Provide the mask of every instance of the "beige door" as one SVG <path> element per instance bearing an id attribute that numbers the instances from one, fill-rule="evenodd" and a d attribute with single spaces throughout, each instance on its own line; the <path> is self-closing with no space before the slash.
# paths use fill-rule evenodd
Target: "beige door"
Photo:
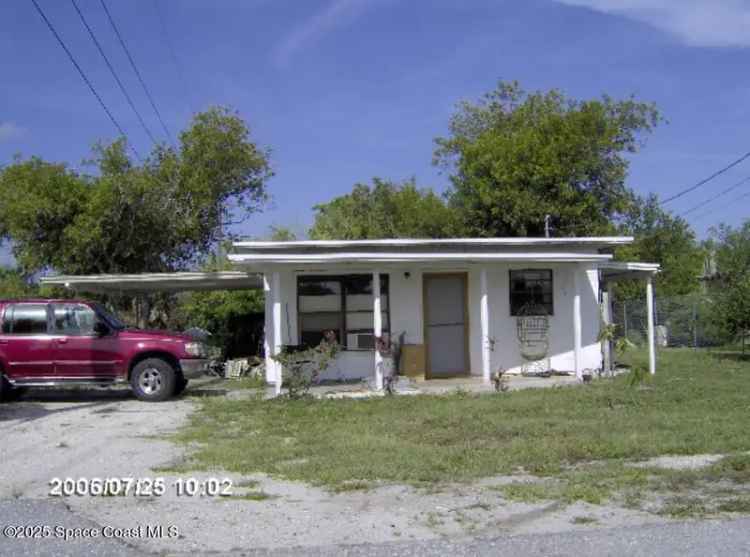
<path id="1" fill-rule="evenodd" d="M 424 295 L 425 333 L 427 348 L 427 378 L 437 378 L 464 375 L 469 372 L 468 359 L 468 314 L 466 301 L 467 279 L 465 272 L 445 274 L 424 274 Z"/>

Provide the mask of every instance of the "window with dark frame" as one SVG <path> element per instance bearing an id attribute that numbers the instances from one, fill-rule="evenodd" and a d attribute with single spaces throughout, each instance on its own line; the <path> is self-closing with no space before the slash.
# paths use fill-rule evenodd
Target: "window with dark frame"
<path id="1" fill-rule="evenodd" d="M 548 269 L 529 269 L 525 270 L 510 270 L 510 304 L 511 316 L 518 316 L 524 306 L 532 307 L 536 306 L 543 309 L 545 315 L 553 315 L 554 311 L 553 296 L 553 271 Z"/>
<path id="2" fill-rule="evenodd" d="M 336 339 L 346 350 L 373 350 L 375 345 L 373 326 L 372 289 L 372 275 L 359 274 L 330 276 L 298 276 L 298 323 L 300 344 L 307 346 L 316 346 L 323 339 L 324 331 L 333 330 L 336 334 Z M 382 329 L 385 337 L 390 330 L 389 313 L 389 288 L 388 275 L 382 274 L 380 278 Z"/>

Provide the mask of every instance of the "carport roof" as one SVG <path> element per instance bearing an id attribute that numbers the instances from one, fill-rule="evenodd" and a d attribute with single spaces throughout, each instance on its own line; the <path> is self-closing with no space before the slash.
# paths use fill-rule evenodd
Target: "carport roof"
<path id="1" fill-rule="evenodd" d="M 618 280 L 625 279 L 646 278 L 654 275 L 660 271 L 660 265 L 656 263 L 626 262 L 611 261 L 598 264 L 602 276 L 602 280 L 606 282 L 614 282 Z"/>
<path id="2" fill-rule="evenodd" d="M 78 291 L 98 293 L 126 292 L 133 293 L 222 290 L 262 289 L 262 276 L 242 271 L 220 271 L 218 272 L 183 272 L 161 273 L 124 274 L 78 275 L 59 275 L 40 278 L 40 282 L 45 285 L 63 286 Z"/>

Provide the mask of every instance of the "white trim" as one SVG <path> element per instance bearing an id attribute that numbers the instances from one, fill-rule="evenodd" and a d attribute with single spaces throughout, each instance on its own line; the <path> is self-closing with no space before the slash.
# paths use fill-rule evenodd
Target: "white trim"
<path id="1" fill-rule="evenodd" d="M 281 334 L 281 303 L 280 272 L 272 272 L 272 287 L 273 305 L 272 309 L 273 321 L 273 355 L 280 355 L 282 342 Z M 275 381 L 275 394 L 280 395 L 283 381 L 283 373 L 282 365 L 274 361 L 276 374 Z"/>
<path id="2" fill-rule="evenodd" d="M 654 320 L 654 307 L 653 284 L 653 279 L 649 276 L 646 281 L 647 315 L 647 328 L 648 338 L 649 360 L 649 373 L 654 376 L 656 369 L 655 333 Z"/>
<path id="3" fill-rule="evenodd" d="M 489 311 L 488 291 L 487 270 L 484 266 L 480 271 L 480 311 L 482 354 L 482 374 L 484 383 L 489 384 L 491 380 L 491 356 L 490 352 Z"/>
<path id="4" fill-rule="evenodd" d="M 657 273 L 660 269 L 660 265 L 656 263 L 607 261 L 598 265 L 598 268 L 603 270 L 622 271 L 629 271 L 646 272 Z"/>
<path id="5" fill-rule="evenodd" d="M 608 261 L 613 256 L 608 254 L 560 253 L 385 253 L 366 253 L 346 252 L 348 253 L 290 254 L 281 253 L 277 254 L 268 253 L 260 254 L 229 254 L 229 260 L 236 264 L 290 264 L 313 263 L 363 262 L 397 263 L 426 262 L 460 262 L 464 263 L 490 261 L 500 261 L 579 262 L 593 262 Z"/>
<path id="6" fill-rule="evenodd" d="M 573 271 L 573 288 L 574 292 L 573 299 L 573 325 L 574 347 L 574 361 L 575 373 L 578 380 L 582 380 L 583 375 L 582 364 L 582 328 L 581 305 L 581 295 L 579 271 L 576 267 Z"/>
<path id="7" fill-rule="evenodd" d="M 270 322 L 274 312 L 268 312 L 269 304 L 272 304 L 270 279 L 268 274 L 263 274 L 263 281 L 264 296 L 266 301 L 265 307 L 264 342 L 264 348 L 266 371 L 266 382 L 271 383 L 275 381 L 276 377 L 275 366 L 275 362 L 272 357 L 272 346 L 269 341 L 273 333 L 273 326 Z"/>
<path id="8" fill-rule="evenodd" d="M 435 239 L 387 239 L 365 240 L 320 240 L 275 242 L 271 241 L 238 241 L 233 243 L 233 248 L 246 249 L 282 249 L 381 246 L 438 246 L 442 245 L 475 246 L 528 246 L 551 245 L 620 245 L 633 243 L 634 238 L 630 236 L 608 236 L 604 237 L 536 238 L 457 238 Z"/>
<path id="9" fill-rule="evenodd" d="M 220 271 L 218 272 L 182 272 L 160 273 L 124 274 L 75 275 L 61 275 L 41 277 L 40 283 L 46 285 L 58 285 L 85 291 L 128 290 L 136 291 L 143 290 L 167 290 L 236 289 L 262 289 L 262 280 L 259 275 L 242 271 Z"/>
<path id="10" fill-rule="evenodd" d="M 382 356 L 377 348 L 377 339 L 382 336 L 381 292 L 380 277 L 380 270 L 374 269 L 372 276 L 373 306 L 373 330 L 375 338 L 375 354 L 374 356 L 375 386 L 377 390 L 383 390 L 383 360 Z"/>

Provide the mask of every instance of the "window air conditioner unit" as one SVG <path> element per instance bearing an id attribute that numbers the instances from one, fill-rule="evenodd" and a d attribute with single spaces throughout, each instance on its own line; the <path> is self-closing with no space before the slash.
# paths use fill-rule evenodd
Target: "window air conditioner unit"
<path id="1" fill-rule="evenodd" d="M 347 348 L 353 350 L 372 350 L 375 348 L 374 339 L 374 333 L 351 333 L 347 335 Z"/>

